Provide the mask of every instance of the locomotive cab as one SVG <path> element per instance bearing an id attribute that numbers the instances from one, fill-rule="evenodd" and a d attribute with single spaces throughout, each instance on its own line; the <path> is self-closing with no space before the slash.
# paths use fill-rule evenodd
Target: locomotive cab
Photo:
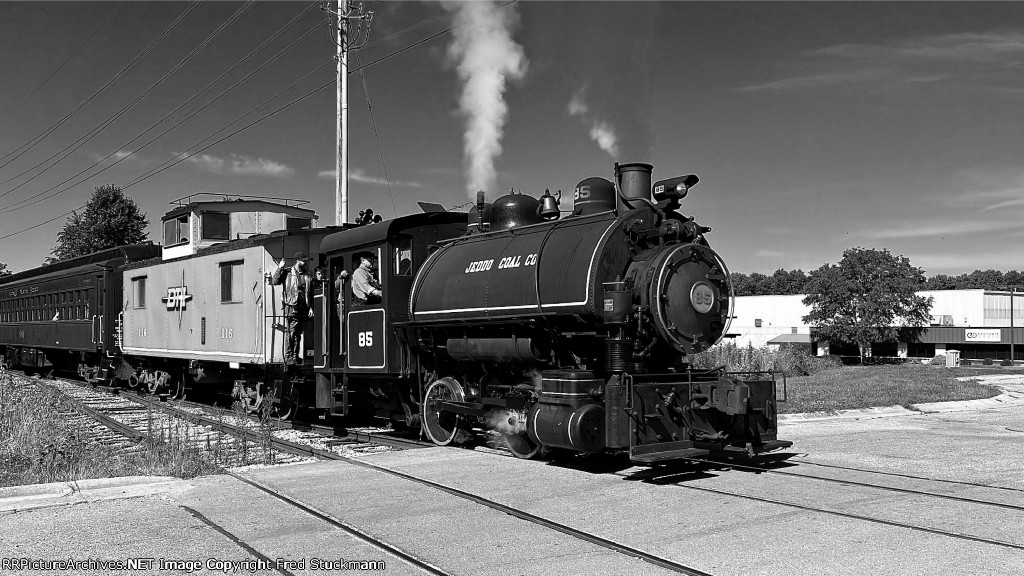
<path id="1" fill-rule="evenodd" d="M 348 415 L 354 406 L 390 417 L 399 422 L 412 422 L 417 408 L 409 405 L 412 388 L 408 381 L 417 369 L 407 338 L 399 327 L 408 320 L 407 303 L 416 274 L 438 242 L 463 235 L 466 228 L 466 214 L 445 212 L 435 212 L 408 216 L 386 221 L 367 224 L 330 235 L 321 244 L 327 281 L 324 285 L 324 313 L 318 316 L 322 323 L 317 330 L 317 398 L 330 398 L 331 414 Z M 380 296 L 360 297 L 354 290 L 357 274 L 361 276 L 360 284 L 368 280 L 380 290 Z M 358 271 L 364 259 L 372 265 L 365 273 Z"/>

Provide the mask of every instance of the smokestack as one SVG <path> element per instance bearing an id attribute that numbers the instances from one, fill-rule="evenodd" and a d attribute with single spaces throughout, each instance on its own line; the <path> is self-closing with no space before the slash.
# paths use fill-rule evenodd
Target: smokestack
<path id="1" fill-rule="evenodd" d="M 615 174 L 622 196 L 628 199 L 642 198 L 647 200 L 651 200 L 651 186 L 653 165 L 644 163 L 615 164 Z M 624 207 L 620 206 L 620 211 Z"/>

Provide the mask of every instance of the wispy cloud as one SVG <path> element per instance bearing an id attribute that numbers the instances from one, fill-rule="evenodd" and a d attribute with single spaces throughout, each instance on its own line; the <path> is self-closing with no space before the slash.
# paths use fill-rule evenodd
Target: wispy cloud
<path id="1" fill-rule="evenodd" d="M 1017 222 L 1002 222 L 989 220 L 967 221 L 948 218 L 942 220 L 916 223 L 894 222 L 889 225 L 863 229 L 857 234 L 874 240 L 891 239 L 906 239 L 953 236 L 958 235 L 983 233 L 1024 227 L 1024 224 Z"/>
<path id="2" fill-rule="evenodd" d="M 912 84 L 931 83 L 957 79 L 974 80 L 961 85 L 984 84 L 983 79 L 988 70 L 1024 66 L 1024 32 L 1002 32 L 998 33 L 964 33 L 923 37 L 879 44 L 845 44 L 829 46 L 804 53 L 793 61 L 783 63 L 784 68 L 799 69 L 802 73 L 736 88 L 745 92 L 820 89 L 841 86 L 899 82 Z M 1015 87 L 999 87 L 1011 90 Z"/>
<path id="3" fill-rule="evenodd" d="M 951 206 L 975 208 L 980 212 L 988 212 L 1020 206 L 1024 206 L 1024 170 L 1017 168 L 1003 169 L 988 168 L 963 171 L 957 176 L 964 182 L 958 186 L 960 192 L 947 198 L 945 203 Z"/>
<path id="4" fill-rule="evenodd" d="M 1019 269 L 1019 250 L 1011 246 L 1004 249 L 999 247 L 981 251 L 973 251 L 969 254 L 951 254 L 947 252 L 923 253 L 918 252 L 907 255 L 915 266 L 922 267 L 929 276 L 938 273 L 951 273 L 958 274 L 966 271 L 980 269 L 996 269 L 1000 270 L 1013 269 Z"/>
<path id="5" fill-rule="evenodd" d="M 205 171 L 220 174 L 272 177 L 284 178 L 294 174 L 294 169 L 282 163 L 262 158 L 255 158 L 243 155 L 231 154 L 226 158 L 205 154 L 198 154 L 188 158 L 188 162 Z"/>
<path id="6" fill-rule="evenodd" d="M 809 89 L 844 85 L 848 84 L 881 79 L 886 75 L 886 71 L 878 69 L 850 71 L 843 73 L 827 73 L 812 75 L 788 77 L 763 83 L 745 86 L 736 90 L 745 92 L 766 91 L 783 91 Z"/>
<path id="7" fill-rule="evenodd" d="M 387 186 L 388 182 L 386 178 L 368 174 L 364 170 L 357 168 L 349 169 L 349 180 L 367 184 Z M 422 184 L 416 181 L 392 180 L 390 185 L 394 186 L 413 187 L 417 188 L 422 187 Z M 318 173 L 319 178 L 334 180 L 337 174 L 336 170 L 325 170 Z"/>
<path id="8" fill-rule="evenodd" d="M 143 160 L 139 155 L 130 150 L 120 150 L 107 158 L 107 154 L 94 153 L 90 155 L 97 161 L 105 160 L 111 162 L 119 161 L 131 156 L 133 160 L 139 161 Z"/>

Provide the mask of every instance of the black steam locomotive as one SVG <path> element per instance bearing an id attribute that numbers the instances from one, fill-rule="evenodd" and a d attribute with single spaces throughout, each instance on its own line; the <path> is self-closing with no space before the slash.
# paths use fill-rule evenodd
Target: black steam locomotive
<path id="1" fill-rule="evenodd" d="M 281 231 L 238 233 L 245 223 L 272 221 L 274 206 L 267 202 L 188 203 L 167 214 L 162 258 L 107 265 L 120 276 L 111 280 L 121 301 L 115 322 L 76 353 L 79 372 L 94 380 L 145 382 L 157 393 L 163 386 L 181 394 L 199 388 L 219 388 L 258 407 L 270 401 L 288 415 L 298 407 L 352 419 L 372 414 L 388 417 L 399 427 L 419 428 L 437 445 L 459 444 L 488 429 L 501 432 L 515 455 L 532 458 L 548 447 L 585 453 L 626 452 L 634 462 L 647 464 L 724 452 L 751 455 L 792 445 L 777 439 L 775 383 L 770 377 L 743 379 L 717 371 L 692 370 L 686 358 L 718 342 L 727 331 L 733 304 L 728 269 L 704 237 L 710 230 L 679 212 L 680 202 L 699 179 L 692 175 L 651 183 L 652 165 L 635 163 L 615 166 L 613 181 L 590 177 L 575 187 L 573 213 L 561 218 L 557 197 L 510 194 L 487 203 L 481 193 L 468 215 L 446 212 L 423 213 L 365 225 L 316 230 L 296 221 L 312 215 L 294 207 L 280 206 Z M 279 290 L 263 280 L 271 269 L 297 249 L 315 258 L 322 280 L 316 286 L 315 316 L 303 346 L 301 366 L 283 365 L 284 334 Z M 25 341 L 25 313 L 4 316 L 1 346 L 12 363 L 72 362 L 68 350 L 55 348 L 48 340 Z M 383 296 L 378 300 L 356 298 L 346 277 L 366 258 L 374 261 Z M 34 272 L 0 283 L 0 295 L 31 294 Z M 233 212 L 261 210 L 259 219 Z M 26 317 L 47 320 L 50 309 Z"/>

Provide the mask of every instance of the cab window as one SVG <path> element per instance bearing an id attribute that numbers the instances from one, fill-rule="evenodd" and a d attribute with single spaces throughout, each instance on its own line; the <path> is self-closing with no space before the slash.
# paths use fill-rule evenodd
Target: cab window
<path id="1" fill-rule="evenodd" d="M 411 276 L 413 267 L 412 252 L 412 238 L 403 236 L 396 239 L 394 254 L 394 268 L 396 276 Z"/>

